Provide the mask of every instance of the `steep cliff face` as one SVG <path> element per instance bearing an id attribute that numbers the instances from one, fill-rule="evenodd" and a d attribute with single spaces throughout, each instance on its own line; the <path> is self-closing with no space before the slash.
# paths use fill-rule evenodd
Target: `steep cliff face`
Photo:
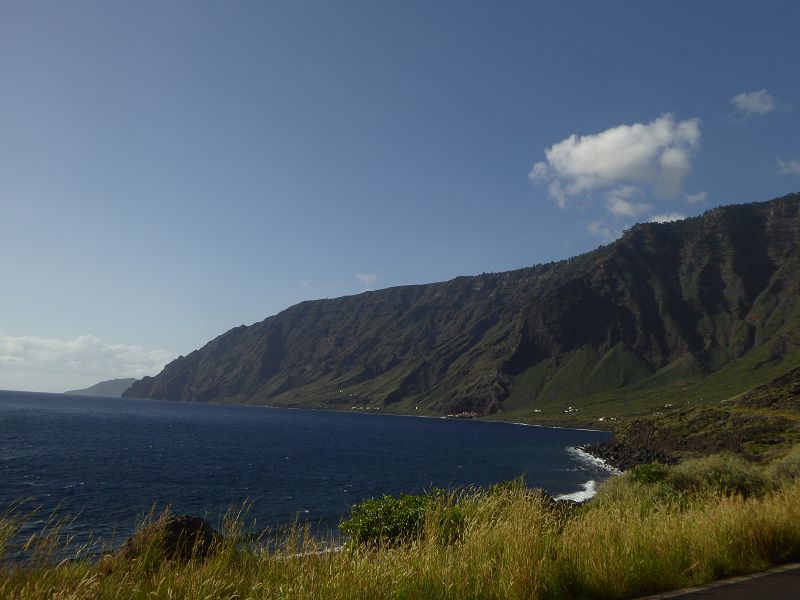
<path id="1" fill-rule="evenodd" d="M 457 278 L 445 283 L 394 288 L 342 298 L 301 303 L 251 326 L 234 328 L 189 355 L 170 363 L 158 376 L 137 381 L 124 395 L 137 397 L 339 408 L 361 407 L 399 412 L 509 414 L 542 418 L 570 415 L 568 404 L 591 415 L 645 411 L 669 399 L 709 400 L 752 387 L 800 364 L 800 258 L 800 195 L 795 194 L 768 202 L 718 208 L 698 217 L 675 223 L 636 225 L 616 242 L 570 260 L 504 273 Z"/>

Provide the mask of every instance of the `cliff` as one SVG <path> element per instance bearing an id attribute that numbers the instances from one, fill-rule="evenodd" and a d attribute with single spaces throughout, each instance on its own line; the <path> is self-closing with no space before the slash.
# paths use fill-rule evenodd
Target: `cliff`
<path id="1" fill-rule="evenodd" d="M 517 419 L 590 421 L 652 411 L 668 402 L 711 402 L 751 388 L 800 366 L 800 193 L 767 202 L 720 207 L 697 217 L 674 223 L 636 225 L 615 242 L 569 260 L 507 272 L 457 278 L 443 283 L 392 288 L 341 298 L 303 302 L 251 326 L 236 327 L 201 348 L 168 364 L 158 376 L 134 382 L 124 396 L 199 401 L 223 401 L 288 406 L 369 409 L 413 414 L 500 413 Z"/>

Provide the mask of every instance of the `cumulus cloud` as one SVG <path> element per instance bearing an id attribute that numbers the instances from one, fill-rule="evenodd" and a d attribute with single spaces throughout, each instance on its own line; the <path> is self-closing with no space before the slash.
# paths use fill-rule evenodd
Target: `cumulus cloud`
<path id="1" fill-rule="evenodd" d="M 687 217 L 681 213 L 675 212 L 669 212 L 653 215 L 649 220 L 649 222 L 660 223 L 667 223 L 684 219 Z"/>
<path id="2" fill-rule="evenodd" d="M 45 338 L 30 336 L 0 336 L 0 389 L 28 389 L 40 391 L 63 391 L 71 387 L 84 387 L 105 379 L 132 377 L 138 378 L 158 373 L 166 363 L 174 359 L 175 354 L 162 350 L 147 350 L 139 346 L 107 343 L 92 335 L 84 335 L 71 339 Z"/>
<path id="3" fill-rule="evenodd" d="M 779 173 L 785 175 L 800 175 L 800 160 L 793 160 L 785 161 L 779 158 L 778 157 L 777 164 Z"/>
<path id="4" fill-rule="evenodd" d="M 677 196 L 681 191 L 685 179 L 691 170 L 691 159 L 700 142 L 700 123 L 697 118 L 677 122 L 671 114 L 666 114 L 646 124 L 620 125 L 595 134 L 580 136 L 575 134 L 545 149 L 545 161 L 535 163 L 529 174 L 530 181 L 547 186 L 549 195 L 559 206 L 564 207 L 570 198 L 595 191 L 624 186 L 646 187 L 663 196 Z"/>
<path id="5" fill-rule="evenodd" d="M 777 105 L 776 100 L 766 89 L 755 91 L 743 92 L 733 97 L 730 101 L 739 112 L 745 116 L 766 114 L 776 109 Z"/>
<path id="6" fill-rule="evenodd" d="M 617 217 L 635 217 L 651 210 L 652 206 L 646 203 L 633 201 L 632 198 L 638 194 L 639 190 L 634 186 L 622 186 L 606 193 L 605 197 L 607 210 Z"/>
<path id="7" fill-rule="evenodd" d="M 360 281 L 366 290 L 371 290 L 377 282 L 377 275 L 373 274 L 357 274 L 356 279 Z"/>

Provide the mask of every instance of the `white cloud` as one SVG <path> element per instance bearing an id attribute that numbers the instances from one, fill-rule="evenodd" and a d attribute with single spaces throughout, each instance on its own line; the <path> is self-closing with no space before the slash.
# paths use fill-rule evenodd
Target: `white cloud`
<path id="1" fill-rule="evenodd" d="M 691 158 L 700 141 L 700 124 L 698 118 L 676 122 L 671 114 L 666 114 L 647 124 L 620 125 L 596 134 L 580 136 L 574 134 L 544 150 L 546 161 L 535 163 L 528 176 L 532 182 L 548 185 L 548 194 L 563 208 L 569 198 L 599 190 L 621 186 L 650 186 L 658 195 L 678 196 L 691 169 Z"/>
<path id="2" fill-rule="evenodd" d="M 780 174 L 787 175 L 800 175 L 800 160 L 793 160 L 785 161 L 779 158 L 777 160 L 778 170 Z"/>
<path id="3" fill-rule="evenodd" d="M 608 225 L 601 220 L 589 222 L 586 226 L 587 231 L 591 234 L 604 240 L 609 242 L 613 241 L 619 237 L 622 232 Z"/>
<path id="4" fill-rule="evenodd" d="M 371 290 L 377 281 L 377 275 L 373 274 L 357 274 L 356 279 L 360 281 L 366 290 Z"/>
<path id="5" fill-rule="evenodd" d="M 107 343 L 92 335 L 85 335 L 69 340 L 28 336 L 0 336 L 0 389 L 26 389 L 40 391 L 61 391 L 76 387 L 85 387 L 106 379 L 153 375 L 159 372 L 165 364 L 175 358 L 175 354 L 162 350 L 146 350 L 139 346 Z"/>
<path id="6" fill-rule="evenodd" d="M 631 198 L 638 194 L 639 190 L 634 186 L 622 186 L 606 193 L 606 209 L 617 217 L 633 217 L 651 210 L 652 206 L 646 203 L 632 201 Z"/>
<path id="7" fill-rule="evenodd" d="M 736 109 L 746 116 L 749 116 L 754 114 L 761 115 L 771 112 L 776 109 L 776 99 L 765 89 L 757 91 L 739 93 L 730 100 Z"/>
<path id="8" fill-rule="evenodd" d="M 687 194 L 686 201 L 690 204 L 698 204 L 702 203 L 706 201 L 708 197 L 708 192 L 703 191 L 693 194 Z"/>
<path id="9" fill-rule="evenodd" d="M 653 215 L 649 220 L 649 222 L 660 223 L 667 223 L 684 219 L 687 217 L 681 213 L 675 212 L 669 212 Z"/>

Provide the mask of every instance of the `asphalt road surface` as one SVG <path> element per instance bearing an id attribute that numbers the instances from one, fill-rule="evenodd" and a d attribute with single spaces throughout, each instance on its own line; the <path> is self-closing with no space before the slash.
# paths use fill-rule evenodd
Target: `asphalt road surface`
<path id="1" fill-rule="evenodd" d="M 800 600 L 800 563 L 795 563 L 774 568 L 767 571 L 746 576 L 717 581 L 707 585 L 649 596 L 640 600 L 682 599 L 693 600 Z"/>

